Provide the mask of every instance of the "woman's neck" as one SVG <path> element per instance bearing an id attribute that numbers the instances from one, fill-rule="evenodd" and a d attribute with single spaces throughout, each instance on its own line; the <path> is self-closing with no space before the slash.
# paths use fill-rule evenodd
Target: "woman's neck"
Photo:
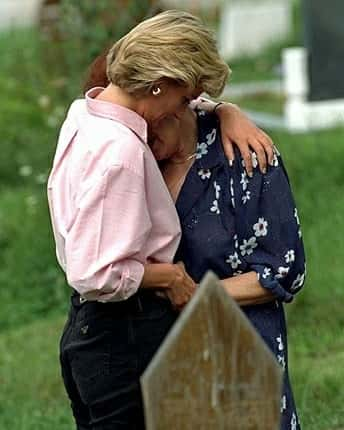
<path id="1" fill-rule="evenodd" d="M 135 98 L 124 91 L 119 87 L 110 83 L 104 90 L 100 92 L 96 98 L 98 100 L 104 101 L 116 104 L 136 112 L 138 112 L 138 102 Z"/>

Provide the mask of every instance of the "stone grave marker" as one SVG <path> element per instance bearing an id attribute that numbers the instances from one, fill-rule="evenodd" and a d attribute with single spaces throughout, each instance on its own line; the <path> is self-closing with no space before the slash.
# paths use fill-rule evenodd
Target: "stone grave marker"
<path id="1" fill-rule="evenodd" d="M 241 310 L 225 291 L 214 274 L 208 273 L 192 300 L 184 310 L 143 375 L 141 379 L 147 430 L 167 430 L 171 429 L 186 430 L 194 429 L 201 430 L 279 430 L 282 370 L 272 354 Z"/>
<path id="2" fill-rule="evenodd" d="M 292 25 L 292 0 L 227 0 L 221 2 L 222 8 L 219 25 L 219 44 L 222 55 L 231 63 L 233 59 L 245 56 L 257 55 L 264 49 L 270 45 L 279 41 L 283 41 L 289 35 Z"/>
<path id="3" fill-rule="evenodd" d="M 343 23 L 344 13 L 344 4 L 343 0 L 328 0 L 325 2 L 322 0 L 303 0 L 305 36 L 305 44 L 308 54 L 309 86 L 308 100 L 314 101 L 340 99 L 344 99 L 344 82 L 343 78 L 344 70 L 344 27 Z"/>

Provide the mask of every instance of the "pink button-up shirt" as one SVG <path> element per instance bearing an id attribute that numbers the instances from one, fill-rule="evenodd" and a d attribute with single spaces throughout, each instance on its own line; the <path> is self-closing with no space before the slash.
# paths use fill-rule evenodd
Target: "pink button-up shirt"
<path id="1" fill-rule="evenodd" d="M 88 300 L 109 301 L 124 300 L 136 292 L 142 280 L 145 264 L 149 258 L 159 262 L 172 262 L 180 239 L 180 225 L 174 204 L 152 153 L 147 144 L 147 125 L 143 118 L 134 112 L 118 105 L 94 99 L 102 88 L 95 88 L 86 93 L 86 98 L 73 101 L 61 130 L 52 169 L 48 181 L 48 198 L 58 261 L 66 274 L 68 283 Z"/>

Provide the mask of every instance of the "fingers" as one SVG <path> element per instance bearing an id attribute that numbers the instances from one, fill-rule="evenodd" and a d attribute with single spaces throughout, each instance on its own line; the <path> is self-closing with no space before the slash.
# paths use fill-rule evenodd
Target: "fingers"
<path id="1" fill-rule="evenodd" d="M 265 151 L 268 157 L 268 161 L 270 165 L 273 165 L 274 153 L 274 144 L 272 140 L 266 133 L 261 130 L 260 131 L 259 140 Z"/>
<path id="2" fill-rule="evenodd" d="M 232 141 L 228 138 L 227 139 L 223 139 L 223 145 L 225 154 L 230 164 L 231 166 L 234 160 L 234 150 Z"/>
<path id="3" fill-rule="evenodd" d="M 253 168 L 251 150 L 250 152 L 249 147 L 247 143 L 243 146 L 241 145 L 240 147 L 238 144 L 241 154 L 241 155 L 244 161 L 246 171 L 249 177 L 252 178 L 253 174 Z"/>
<path id="4" fill-rule="evenodd" d="M 257 158 L 257 161 L 254 166 L 253 167 L 255 168 L 258 161 L 258 164 L 261 172 L 265 175 L 267 168 L 267 155 L 261 143 L 255 139 L 250 139 L 249 144 L 252 149 L 255 153 Z"/>
<path id="5" fill-rule="evenodd" d="M 269 165 L 273 165 L 274 155 L 274 146 L 273 142 L 269 136 L 263 131 L 258 129 L 255 137 L 249 140 L 249 145 L 251 149 L 255 152 L 260 170 L 264 175 L 267 170 L 267 162 Z M 256 168 L 255 164 L 253 167 Z"/>

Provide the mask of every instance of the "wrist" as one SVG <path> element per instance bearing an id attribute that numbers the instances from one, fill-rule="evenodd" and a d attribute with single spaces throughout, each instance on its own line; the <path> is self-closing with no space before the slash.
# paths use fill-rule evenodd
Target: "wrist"
<path id="1" fill-rule="evenodd" d="M 142 288 L 153 288 L 160 289 L 171 288 L 171 286 L 175 281 L 177 274 L 176 268 L 174 264 L 168 263 L 149 263 L 145 265 L 144 274 L 141 285 Z"/>
<path id="2" fill-rule="evenodd" d="M 230 115 L 235 114 L 237 113 L 239 109 L 238 106 L 232 103 L 224 102 L 220 103 L 222 104 L 217 104 L 215 107 L 215 111 L 217 115 L 217 116 L 221 117 L 230 114 Z"/>

